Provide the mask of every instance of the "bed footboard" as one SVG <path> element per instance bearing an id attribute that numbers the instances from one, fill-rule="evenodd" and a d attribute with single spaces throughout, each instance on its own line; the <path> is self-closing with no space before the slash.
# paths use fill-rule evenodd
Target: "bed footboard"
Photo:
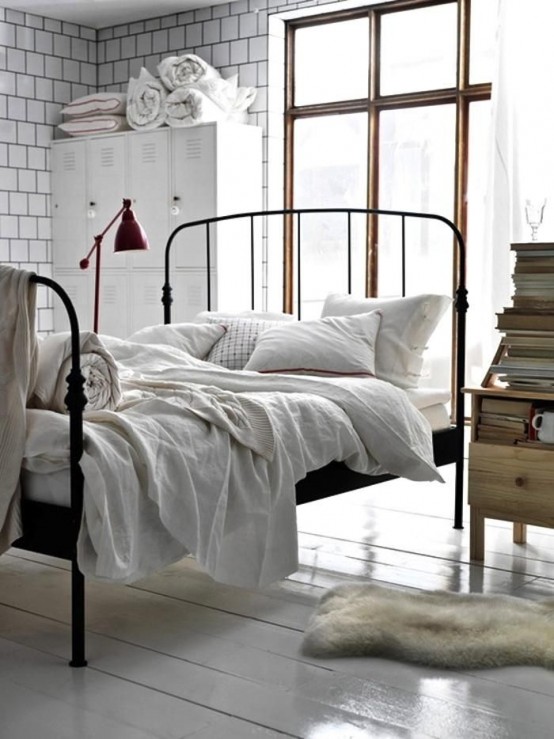
<path id="1" fill-rule="evenodd" d="M 85 650 L 85 581 L 77 563 L 77 541 L 81 524 L 83 505 L 83 476 L 79 463 L 83 449 L 83 410 L 87 401 L 84 391 L 85 380 L 80 370 L 80 339 L 78 318 L 70 298 L 60 285 L 49 278 L 35 275 L 30 279 L 55 291 L 65 306 L 70 323 L 72 358 L 70 372 L 67 378 L 68 390 L 65 400 L 69 412 L 70 444 L 70 508 L 23 500 L 22 505 L 23 536 L 13 543 L 12 547 L 66 559 L 71 562 L 71 617 L 72 649 L 70 665 L 74 667 L 86 667 Z"/>

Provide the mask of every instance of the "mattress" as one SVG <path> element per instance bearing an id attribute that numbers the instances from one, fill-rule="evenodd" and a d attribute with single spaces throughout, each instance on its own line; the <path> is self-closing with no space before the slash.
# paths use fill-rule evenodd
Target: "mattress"
<path id="1" fill-rule="evenodd" d="M 418 408 L 428 421 L 433 431 L 437 431 L 448 428 L 451 424 L 450 415 L 450 406 L 451 392 L 445 389 L 427 388 L 408 389 L 406 393 L 409 399 L 416 408 Z"/>
<path id="2" fill-rule="evenodd" d="M 22 490 L 25 498 L 30 500 L 64 506 L 70 506 L 70 493 L 69 470 L 64 470 L 41 474 L 23 469 L 21 473 Z M 425 416 L 433 432 L 450 427 L 450 392 L 440 389 L 423 388 L 406 391 L 411 403 Z"/>

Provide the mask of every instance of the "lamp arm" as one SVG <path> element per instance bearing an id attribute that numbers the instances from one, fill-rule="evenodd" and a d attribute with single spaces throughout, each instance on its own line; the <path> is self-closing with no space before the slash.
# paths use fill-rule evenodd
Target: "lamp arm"
<path id="1" fill-rule="evenodd" d="M 131 209 L 131 199 L 123 199 L 123 204 L 121 208 L 100 234 L 94 236 L 94 243 L 87 256 L 80 261 L 80 268 L 85 271 L 90 265 L 89 259 L 95 252 L 96 262 L 94 297 L 94 332 L 98 334 L 98 322 L 100 287 L 101 255 L 101 247 L 104 236 L 121 215 L 122 221 L 115 236 L 114 247 L 114 252 L 149 249 L 148 241 L 143 229 L 136 220 Z"/>
<path id="2" fill-rule="evenodd" d="M 120 209 L 100 234 L 94 237 L 94 243 L 86 257 L 81 261 L 80 265 L 82 269 L 86 269 L 88 266 L 89 260 L 95 250 L 99 248 L 105 235 L 123 212 L 131 207 L 131 199 L 124 199 L 122 207 Z"/>
<path id="3" fill-rule="evenodd" d="M 123 204 L 121 208 L 101 233 L 95 236 L 93 245 L 86 257 L 81 260 L 80 265 L 81 270 L 87 269 L 89 265 L 89 260 L 93 253 L 96 252 L 95 289 L 94 305 L 93 328 L 94 333 L 98 333 L 99 319 L 99 305 L 101 258 L 101 245 L 104 236 L 124 211 L 130 208 L 131 204 L 131 199 L 124 199 Z"/>

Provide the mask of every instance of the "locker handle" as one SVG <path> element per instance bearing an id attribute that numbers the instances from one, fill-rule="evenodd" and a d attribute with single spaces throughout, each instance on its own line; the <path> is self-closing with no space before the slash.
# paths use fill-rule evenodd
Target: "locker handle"
<path id="1" fill-rule="evenodd" d="M 180 202 L 180 197 L 178 196 L 173 196 L 173 202 L 174 204 L 170 207 L 170 211 L 171 215 L 175 216 L 179 214 L 180 213 L 180 209 L 178 205 L 176 204 Z"/>

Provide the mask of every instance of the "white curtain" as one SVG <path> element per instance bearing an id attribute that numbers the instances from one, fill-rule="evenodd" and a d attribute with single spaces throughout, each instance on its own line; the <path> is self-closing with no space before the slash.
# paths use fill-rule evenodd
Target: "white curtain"
<path id="1" fill-rule="evenodd" d="M 492 88 L 491 153 L 490 171 L 485 198 L 485 227 L 481 277 L 482 291 L 473 302 L 470 294 L 470 313 L 468 317 L 468 333 L 478 332 L 481 336 L 483 370 L 487 369 L 500 338 L 499 332 L 495 330 L 497 312 L 510 305 L 512 292 L 510 243 L 531 240 L 531 231 L 525 217 L 525 201 L 545 198 L 544 221 L 538 232 L 538 241 L 554 241 L 554 0 L 500 0 L 495 71 Z M 475 259 L 479 255 L 473 254 L 469 243 L 470 258 Z"/>

